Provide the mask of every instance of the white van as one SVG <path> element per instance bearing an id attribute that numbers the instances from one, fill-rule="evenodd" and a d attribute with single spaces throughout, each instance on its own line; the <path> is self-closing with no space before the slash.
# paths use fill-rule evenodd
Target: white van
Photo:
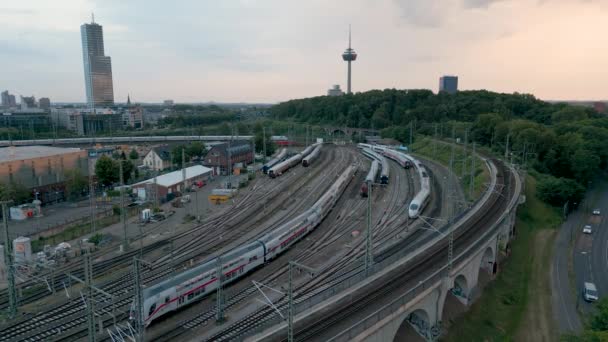
<path id="1" fill-rule="evenodd" d="M 584 299 L 588 302 L 593 302 L 598 300 L 598 294 L 597 289 L 594 283 L 585 282 L 584 285 L 583 291 L 583 295 Z"/>

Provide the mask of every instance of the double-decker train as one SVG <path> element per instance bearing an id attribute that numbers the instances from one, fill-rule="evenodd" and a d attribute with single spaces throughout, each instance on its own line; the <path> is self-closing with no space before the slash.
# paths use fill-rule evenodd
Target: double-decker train
<path id="1" fill-rule="evenodd" d="M 212 258 L 195 267 L 143 289 L 143 321 L 146 326 L 156 319 L 170 312 L 177 310 L 198 300 L 217 289 L 219 281 L 218 276 L 220 269 L 223 275 L 222 284 L 228 284 L 237 280 L 276 257 L 317 227 L 322 220 L 331 210 L 353 177 L 357 167 L 352 165 L 347 167 L 327 191 L 308 210 L 275 229 L 252 241 L 234 249 L 219 257 Z M 138 314 L 134 302 L 131 307 L 130 319 L 136 319 Z"/>

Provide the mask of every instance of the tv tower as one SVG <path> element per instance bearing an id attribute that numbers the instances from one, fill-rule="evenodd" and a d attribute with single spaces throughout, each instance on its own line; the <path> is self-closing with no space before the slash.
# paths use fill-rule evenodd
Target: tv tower
<path id="1" fill-rule="evenodd" d="M 351 29 L 349 24 L 349 42 L 348 47 L 342 55 L 343 60 L 347 62 L 348 64 L 347 88 L 347 94 L 351 94 L 351 62 L 356 60 L 357 56 L 356 52 L 351 47 Z"/>

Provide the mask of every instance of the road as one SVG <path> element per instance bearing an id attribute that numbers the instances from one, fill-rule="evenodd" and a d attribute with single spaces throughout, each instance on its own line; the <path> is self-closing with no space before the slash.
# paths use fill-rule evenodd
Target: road
<path id="1" fill-rule="evenodd" d="M 587 194 L 582 205 L 568 216 L 567 220 L 563 223 L 556 241 L 551 275 L 552 283 L 553 311 L 561 333 L 575 332 L 580 333 L 583 328 L 583 321 L 581 315 L 588 316 L 593 310 L 593 304 L 584 301 L 581 296 L 584 281 L 594 282 L 598 288 L 600 298 L 608 294 L 608 221 L 602 217 L 608 213 L 608 182 L 603 181 L 594 186 Z M 582 234 L 583 225 L 590 224 L 593 230 L 591 235 Z M 591 211 L 596 208 L 601 209 L 602 216 L 594 216 Z"/>

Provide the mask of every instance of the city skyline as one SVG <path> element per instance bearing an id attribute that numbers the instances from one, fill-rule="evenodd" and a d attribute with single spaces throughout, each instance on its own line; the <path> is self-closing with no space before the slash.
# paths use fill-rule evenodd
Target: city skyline
<path id="1" fill-rule="evenodd" d="M 603 81 L 608 75 L 603 62 L 608 56 L 602 35 L 608 25 L 603 18 L 608 10 L 608 4 L 595 1 L 559 0 L 551 2 L 501 0 L 448 0 L 440 5 L 431 1 L 382 1 L 372 4 L 354 1 L 329 7 L 319 1 L 302 4 L 245 1 L 216 4 L 187 2 L 168 8 L 159 3 L 128 3 L 75 0 L 60 2 L 56 7 L 41 1 L 24 4 L 3 4 L 0 9 L 0 38 L 6 45 L 0 55 L 0 63 L 11 66 L 4 76 L 2 88 L 17 94 L 44 94 L 57 102 L 85 102 L 81 50 L 78 28 L 94 12 L 104 26 L 106 53 L 113 57 L 114 95 L 122 103 L 130 92 L 139 102 L 160 102 L 167 97 L 179 102 L 275 102 L 324 94 L 330 84 L 339 84 L 346 89 L 343 60 L 335 53 L 344 47 L 345 29 L 350 22 L 357 30 L 357 50 L 366 57 L 357 62 L 356 91 L 390 88 L 406 89 L 421 88 L 436 90 L 437 78 L 444 74 L 461 75 L 460 89 L 487 89 L 492 91 L 529 93 L 546 100 L 606 100 Z M 206 20 L 200 20 L 200 13 L 215 13 Z"/>

